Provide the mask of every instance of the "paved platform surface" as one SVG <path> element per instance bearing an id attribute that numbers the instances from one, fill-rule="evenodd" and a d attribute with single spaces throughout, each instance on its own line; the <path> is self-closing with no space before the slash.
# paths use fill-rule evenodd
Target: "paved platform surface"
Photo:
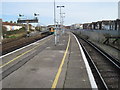
<path id="1" fill-rule="evenodd" d="M 54 36 L 50 36 L 50 37 L 36 43 L 24 49 L 7 56 L 3 58 L 3 65 L 11 60 L 13 60 L 12 62 L 2 67 L 4 72 L 5 70 L 7 73 L 14 70 L 14 72 L 13 72 L 7 76 L 2 80 L 2 87 L 5 88 L 50 88 L 53 86 L 54 86 L 57 88 L 91 88 L 90 82 L 88 76 L 86 68 L 78 45 L 77 42 L 74 37 L 71 33 L 65 33 L 64 35 L 60 37 L 60 41 L 58 45 L 56 47 L 54 44 Z M 60 73 L 57 77 L 58 77 L 56 84 L 56 87 L 55 84 L 54 84 L 56 77 L 56 73 L 57 75 L 59 70 L 60 72 L 60 66 L 64 56 L 65 61 L 62 63 L 64 63 L 62 69 Z M 66 56 L 65 57 L 66 47 L 69 46 Z M 21 63 L 18 63 L 23 61 L 27 61 L 23 63 L 25 64 L 19 64 Z M 20 65 L 22 65 L 22 66 L 18 68 L 16 67 Z M 69 45 L 68 44 L 69 38 L 70 40 L 70 41 Z M 25 53 L 25 52 L 29 50 L 29 52 Z M 11 66 L 16 65 L 13 67 Z M 9 68 L 12 67 L 12 69 Z M 15 58 L 18 57 L 20 58 Z"/>
<path id="2" fill-rule="evenodd" d="M 86 69 L 85 64 L 82 57 L 78 44 L 76 40 L 73 36 L 72 34 L 71 37 L 71 41 L 69 53 L 68 64 L 66 73 L 66 77 L 65 81 L 64 88 L 91 88 L 89 80 Z"/>

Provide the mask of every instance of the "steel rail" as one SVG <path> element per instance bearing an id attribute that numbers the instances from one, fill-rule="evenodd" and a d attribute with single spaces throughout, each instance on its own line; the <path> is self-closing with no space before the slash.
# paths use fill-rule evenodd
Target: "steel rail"
<path id="1" fill-rule="evenodd" d="M 116 66 L 119 71 L 120 69 L 120 62 L 118 62 L 118 60 L 108 54 L 104 51 L 102 50 L 97 46 L 91 42 L 86 40 L 82 38 L 81 39 L 83 40 L 93 47 L 94 48 L 106 58 L 114 65 Z"/>
<path id="2" fill-rule="evenodd" d="M 99 82 L 96 82 L 101 84 L 101 86 L 97 88 L 101 88 L 101 87 L 105 89 L 106 90 L 108 90 L 108 87 L 106 83 L 102 77 L 102 76 L 97 68 L 97 67 L 91 57 L 86 49 L 83 44 L 79 41 L 80 44 L 81 45 L 86 56 L 88 60 L 90 67 L 92 67 L 92 73 L 93 71 L 93 67 L 95 71 L 93 72 L 97 72 L 97 77 L 99 77 Z M 78 39 L 79 40 L 80 38 L 80 37 L 76 35 Z M 98 86 L 99 86 L 99 85 L 98 84 Z"/>
<path id="3" fill-rule="evenodd" d="M 100 87 L 101 89 L 101 87 L 106 90 L 110 90 L 108 88 L 107 82 L 104 80 L 102 75 L 95 64 L 93 59 L 92 59 L 90 55 L 83 44 L 79 41 L 79 42 L 81 45 L 84 51 L 90 65 L 93 73 L 95 73 L 95 77 L 97 77 L 97 81 L 98 83 L 96 84 L 100 84 L 97 86 Z M 120 62 L 118 61 L 113 57 L 108 54 L 97 46 L 91 42 L 84 39 L 80 37 L 76 34 L 74 33 L 80 41 L 80 39 L 81 39 L 93 48 L 103 56 L 105 56 L 103 57 L 109 61 L 107 62 L 110 62 L 113 66 L 111 67 L 114 67 L 118 72 L 119 74 L 120 68 Z"/>

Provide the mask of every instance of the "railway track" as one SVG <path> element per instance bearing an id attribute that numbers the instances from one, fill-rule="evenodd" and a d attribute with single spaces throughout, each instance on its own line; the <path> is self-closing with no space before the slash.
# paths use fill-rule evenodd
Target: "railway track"
<path id="1" fill-rule="evenodd" d="M 119 44 L 118 46 L 116 46 L 108 44 L 109 46 L 115 49 L 119 52 L 120 52 Z"/>
<path id="2" fill-rule="evenodd" d="M 49 33 L 46 33 L 42 34 L 30 37 L 23 37 L 9 42 L 9 41 L 2 43 L 2 55 L 6 54 L 12 51 L 20 48 L 24 46 L 34 42 L 43 38 L 49 35 Z"/>
<path id="3" fill-rule="evenodd" d="M 120 62 L 113 57 L 108 54 L 95 45 L 89 41 L 85 40 L 77 35 L 78 34 L 75 34 L 77 37 L 84 51 L 87 58 L 92 71 L 94 76 L 99 89 L 102 90 L 100 89 L 105 90 L 109 90 L 113 89 L 118 90 L 120 89 Z"/>

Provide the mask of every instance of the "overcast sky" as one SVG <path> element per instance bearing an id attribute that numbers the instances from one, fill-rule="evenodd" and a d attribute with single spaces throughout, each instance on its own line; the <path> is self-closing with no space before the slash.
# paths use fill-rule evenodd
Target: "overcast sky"
<path id="1" fill-rule="evenodd" d="M 62 12 L 65 13 L 65 17 L 64 21 L 65 25 L 70 25 L 76 23 L 84 23 L 96 21 L 102 20 L 106 20 L 117 19 L 118 17 L 118 1 L 120 0 L 109 0 L 111 2 L 108 2 L 108 0 L 105 2 L 105 0 L 101 2 L 102 1 L 96 0 L 92 0 L 88 2 L 87 0 L 83 2 L 79 0 L 79 1 L 66 0 L 61 2 L 56 2 L 56 6 L 59 5 L 64 5 L 65 7 L 66 8 L 62 8 Z M 48 1 L 42 2 L 45 0 L 43 0 L 40 2 L 34 2 L 34 0 L 31 0 L 31 2 L 25 1 L 27 2 L 18 2 L 20 1 L 16 2 L 13 0 L 9 2 L 3 0 L 2 5 L 2 14 L 1 12 L 3 21 L 17 21 L 18 15 L 19 14 L 23 14 L 28 18 L 33 18 L 33 13 L 39 13 L 39 18 L 40 24 L 46 25 L 51 24 L 53 24 L 54 17 L 53 9 L 54 7 L 53 0 L 52 1 Z M 56 8 L 57 21 L 59 21 L 59 10 L 60 9 Z"/>

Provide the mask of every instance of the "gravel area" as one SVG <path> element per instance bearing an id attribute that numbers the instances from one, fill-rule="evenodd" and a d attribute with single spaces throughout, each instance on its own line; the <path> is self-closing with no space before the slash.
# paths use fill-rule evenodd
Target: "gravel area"
<path id="1" fill-rule="evenodd" d="M 108 53 L 112 56 L 118 59 L 119 59 L 120 62 L 120 55 L 119 57 L 120 52 L 117 50 L 113 48 L 112 47 L 101 43 L 91 41 L 94 43 L 94 44 L 98 46 L 105 51 L 107 52 L 105 53 Z"/>

